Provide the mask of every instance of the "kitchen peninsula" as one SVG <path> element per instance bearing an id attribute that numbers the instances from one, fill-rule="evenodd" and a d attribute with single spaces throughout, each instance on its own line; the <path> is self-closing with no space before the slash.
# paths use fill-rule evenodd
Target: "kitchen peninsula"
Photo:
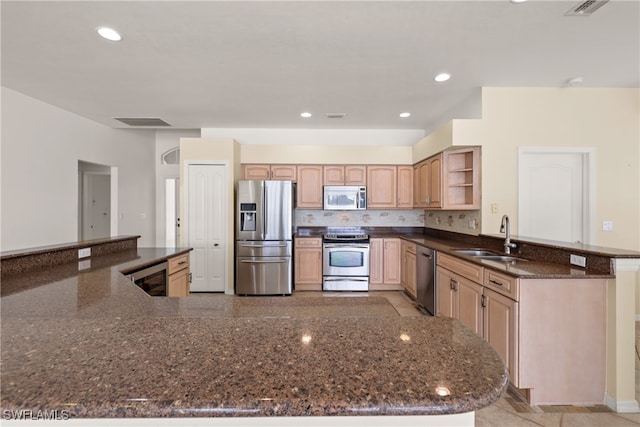
<path id="1" fill-rule="evenodd" d="M 335 425 L 346 421 L 354 425 L 441 425 L 452 422 L 458 425 L 474 425 L 474 411 L 494 403 L 506 388 L 509 379 L 500 357 L 485 341 L 455 319 L 425 317 L 401 318 L 385 298 L 198 297 L 180 298 L 150 297 L 121 273 L 185 253 L 188 249 L 145 249 L 125 244 L 126 248 L 92 257 L 89 264 L 76 261 L 47 264 L 42 258 L 56 250 L 33 251 L 32 256 L 39 257 L 37 269 L 2 269 L 2 411 L 7 426 L 19 418 L 44 413 L 70 419 L 69 425 L 90 425 L 90 419 L 127 419 L 127 425 L 143 424 L 153 418 L 175 418 L 175 425 L 195 425 L 200 417 L 226 424 L 242 419 L 245 425 L 299 425 L 302 417 L 314 417 L 314 425 Z M 18 254 L 2 254 L 9 267 Z"/>

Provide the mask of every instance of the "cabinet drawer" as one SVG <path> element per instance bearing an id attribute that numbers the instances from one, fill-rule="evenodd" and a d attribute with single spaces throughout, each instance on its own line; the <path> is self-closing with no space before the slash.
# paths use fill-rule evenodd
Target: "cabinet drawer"
<path id="1" fill-rule="evenodd" d="M 486 269 L 484 275 L 484 285 L 487 287 L 516 301 L 519 301 L 519 281 L 517 278 L 505 275 L 492 270 Z"/>
<path id="2" fill-rule="evenodd" d="M 484 268 L 481 266 L 466 262 L 454 257 L 446 255 L 447 254 L 438 253 L 437 260 L 437 264 L 471 280 L 478 283 L 482 283 L 483 279 L 483 272 Z"/>
<path id="3" fill-rule="evenodd" d="M 417 247 L 418 246 L 414 243 L 405 242 L 406 247 L 406 251 L 410 253 L 416 254 Z"/>
<path id="4" fill-rule="evenodd" d="M 189 254 L 184 254 L 179 256 L 173 257 L 168 259 L 168 274 L 170 275 L 176 272 L 189 267 Z"/>
<path id="5" fill-rule="evenodd" d="M 321 248 L 322 246 L 322 239 L 320 238 L 296 238 L 295 241 L 295 246 L 296 248 L 303 247 L 314 247 Z"/>

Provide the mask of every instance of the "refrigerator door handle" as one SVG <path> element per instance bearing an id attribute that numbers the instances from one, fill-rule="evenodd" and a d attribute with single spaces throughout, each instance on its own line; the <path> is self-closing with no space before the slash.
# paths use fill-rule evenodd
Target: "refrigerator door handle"
<path id="1" fill-rule="evenodd" d="M 264 248 L 283 247 L 287 247 L 287 243 L 279 243 L 275 244 L 240 244 L 240 247 L 247 248 Z"/>
<path id="2" fill-rule="evenodd" d="M 268 209 L 268 198 L 267 185 L 266 183 L 264 184 L 262 198 L 263 196 L 263 216 L 262 239 L 264 240 L 268 234 L 268 225 L 270 218 L 269 220 L 268 214 L 269 210 Z"/>

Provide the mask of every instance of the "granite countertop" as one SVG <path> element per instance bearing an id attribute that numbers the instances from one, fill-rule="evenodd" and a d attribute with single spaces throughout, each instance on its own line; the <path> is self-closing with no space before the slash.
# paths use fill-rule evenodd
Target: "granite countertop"
<path id="1" fill-rule="evenodd" d="M 400 238 L 425 247 L 483 266 L 508 275 L 525 279 L 552 279 L 591 278 L 598 279 L 614 277 L 611 261 L 612 258 L 640 258 L 640 253 L 626 250 L 578 244 L 567 244 L 545 240 L 513 237 L 512 241 L 517 242 L 522 253 L 514 253 L 523 261 L 511 262 L 504 262 L 477 258 L 456 252 L 456 249 L 473 248 L 485 248 L 500 253 L 505 236 L 467 236 L 455 233 L 455 238 L 447 238 L 451 233 L 437 233 L 433 235 L 398 228 L 374 228 L 366 230 L 371 238 Z M 587 269 L 569 264 L 568 250 L 588 256 Z M 297 237 L 321 237 L 325 230 L 321 227 L 309 227 L 296 234 Z"/>
<path id="2" fill-rule="evenodd" d="M 453 318 L 400 317 L 387 299 L 373 296 L 365 298 L 193 296 L 185 298 L 150 297 L 124 277 L 122 272 L 186 250 L 143 249 L 91 259 L 91 267 L 78 271 L 77 263 L 2 278 L 1 394 L 3 410 L 66 410 L 71 417 L 213 417 L 333 415 L 424 415 L 465 413 L 495 403 L 508 384 L 507 372 L 498 355 L 485 341 Z"/>

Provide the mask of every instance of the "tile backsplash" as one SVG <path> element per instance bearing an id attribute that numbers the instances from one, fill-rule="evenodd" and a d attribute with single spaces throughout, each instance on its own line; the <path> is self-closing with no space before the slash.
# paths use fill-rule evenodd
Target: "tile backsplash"
<path id="1" fill-rule="evenodd" d="M 359 227 L 423 227 L 474 235 L 478 235 L 480 231 L 480 211 L 436 211 L 412 210 L 377 210 L 355 211 L 332 211 L 295 209 L 295 227 Z"/>

